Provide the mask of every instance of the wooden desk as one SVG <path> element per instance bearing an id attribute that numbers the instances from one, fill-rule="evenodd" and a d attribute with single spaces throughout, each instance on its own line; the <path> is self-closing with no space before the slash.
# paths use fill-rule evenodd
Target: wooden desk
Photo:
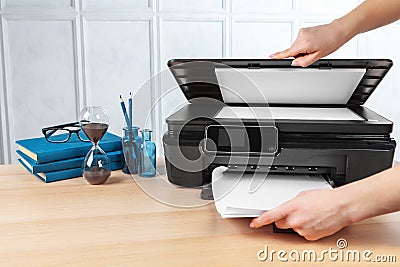
<path id="1" fill-rule="evenodd" d="M 284 250 L 288 252 L 294 249 L 300 251 L 314 249 L 317 253 L 330 248 L 337 249 L 336 242 L 339 238 L 345 238 L 348 243 L 347 249 L 363 251 L 367 249 L 374 253 L 372 257 L 378 254 L 396 256 L 397 263 L 388 264 L 395 267 L 400 261 L 400 212 L 367 220 L 344 229 L 333 236 L 314 242 L 310 242 L 297 235 L 289 234 L 274 234 L 270 225 L 256 231 L 248 227 L 250 219 L 222 219 L 216 211 L 212 203 L 198 208 L 177 208 L 160 203 L 143 192 L 130 176 L 119 171 L 115 172 L 105 185 L 95 186 L 88 185 L 83 178 L 79 178 L 47 184 L 41 182 L 18 165 L 2 165 L 0 169 L 0 261 L 2 266 L 122 266 L 245 266 L 283 264 L 278 260 L 262 262 L 257 259 L 257 252 L 267 245 L 269 250 Z M 170 189 L 162 189 L 164 200 L 169 197 L 185 199 L 189 202 L 198 198 L 199 190 L 168 187 Z M 341 265 L 354 265 L 346 262 L 332 262 L 325 258 L 324 263 L 332 266 Z M 140 182 L 149 185 L 162 178 L 153 178 Z M 297 262 L 297 266 L 309 266 L 313 264 Z M 361 262 L 355 265 L 361 266 L 366 263 Z M 385 265 L 376 262 L 375 266 Z"/>

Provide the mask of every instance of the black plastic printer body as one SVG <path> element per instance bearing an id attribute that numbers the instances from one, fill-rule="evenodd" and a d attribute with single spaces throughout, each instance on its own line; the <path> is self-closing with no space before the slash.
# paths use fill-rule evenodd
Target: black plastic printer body
<path id="1" fill-rule="evenodd" d="M 171 71 L 188 101 L 186 105 L 166 119 L 168 129 L 163 138 L 164 151 L 168 178 L 171 183 L 187 187 L 196 187 L 211 183 L 212 170 L 218 166 L 225 166 L 231 169 L 245 172 L 262 171 L 273 173 L 302 173 L 322 175 L 334 185 L 338 186 L 361 179 L 391 167 L 396 144 L 390 135 L 392 131 L 393 123 L 363 105 L 389 70 L 393 63 L 389 60 L 363 59 L 347 60 L 319 60 L 307 68 L 293 67 L 290 60 L 246 60 L 242 59 L 210 60 L 172 60 L 168 62 Z"/>

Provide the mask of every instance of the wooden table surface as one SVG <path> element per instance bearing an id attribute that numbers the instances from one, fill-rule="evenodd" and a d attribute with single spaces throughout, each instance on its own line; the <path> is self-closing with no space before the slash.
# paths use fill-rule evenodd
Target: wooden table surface
<path id="1" fill-rule="evenodd" d="M 267 246 L 269 251 L 274 250 L 297 251 L 301 254 L 306 250 L 314 250 L 319 256 L 323 250 L 334 249 L 339 251 L 357 250 L 361 253 L 369 249 L 372 253 L 371 260 L 378 256 L 396 256 L 397 263 L 387 263 L 391 266 L 397 266 L 400 261 L 400 213 L 396 213 L 369 219 L 346 228 L 334 235 L 318 241 L 310 242 L 299 236 L 291 234 L 274 234 L 270 225 L 256 231 L 248 227 L 250 219 L 222 219 L 216 211 L 213 204 L 199 199 L 199 189 L 176 188 L 166 183 L 163 177 L 159 177 L 135 181 L 131 176 L 115 170 L 105 185 L 89 186 L 83 178 L 78 178 L 46 184 L 26 172 L 20 165 L 1 165 L 0 173 L 0 266 L 248 266 L 287 265 L 294 262 L 281 263 L 276 257 L 262 262 L 257 257 L 257 253 Z M 356 263 L 338 260 L 332 262 L 326 255 L 324 261 L 318 263 L 298 262 L 293 265 L 304 266 L 327 264 L 331 266 L 366 265 L 363 261 Z M 337 246 L 338 238 L 345 238 L 349 246 L 341 250 Z M 144 192 L 142 188 L 152 191 L 150 196 Z M 186 208 L 170 206 L 186 204 Z M 379 266 L 386 265 L 380 262 L 372 265 Z M 203 205 L 195 208 L 189 206 Z"/>

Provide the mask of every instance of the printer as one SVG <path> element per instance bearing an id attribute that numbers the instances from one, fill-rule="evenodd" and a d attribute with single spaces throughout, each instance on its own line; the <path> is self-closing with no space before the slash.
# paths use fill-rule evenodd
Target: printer
<path id="1" fill-rule="evenodd" d="M 233 171 L 250 172 L 261 172 L 277 174 L 300 174 L 321 175 L 334 186 L 340 186 L 369 176 L 392 166 L 396 144 L 391 135 L 393 123 L 363 105 L 379 84 L 392 66 L 392 61 L 387 59 L 322 59 L 305 68 L 291 66 L 291 60 L 219 59 L 176 59 L 168 61 L 168 66 L 188 102 L 185 106 L 166 118 L 168 129 L 162 138 L 168 179 L 173 184 L 188 187 L 199 187 L 211 184 L 212 172 L 216 167 L 224 166 Z"/>

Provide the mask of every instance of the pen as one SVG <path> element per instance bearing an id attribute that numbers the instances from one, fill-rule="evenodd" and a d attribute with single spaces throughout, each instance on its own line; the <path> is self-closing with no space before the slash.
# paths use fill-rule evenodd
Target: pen
<path id="1" fill-rule="evenodd" d="M 120 104 L 122 109 L 123 115 L 124 115 L 127 126 L 128 128 L 131 124 L 129 118 L 127 114 L 126 107 L 121 95 L 120 96 Z"/>
<path id="2" fill-rule="evenodd" d="M 129 112 L 130 126 L 129 124 L 130 129 L 132 128 L 133 124 L 133 119 L 132 104 L 132 94 L 130 91 L 129 106 Z"/>

